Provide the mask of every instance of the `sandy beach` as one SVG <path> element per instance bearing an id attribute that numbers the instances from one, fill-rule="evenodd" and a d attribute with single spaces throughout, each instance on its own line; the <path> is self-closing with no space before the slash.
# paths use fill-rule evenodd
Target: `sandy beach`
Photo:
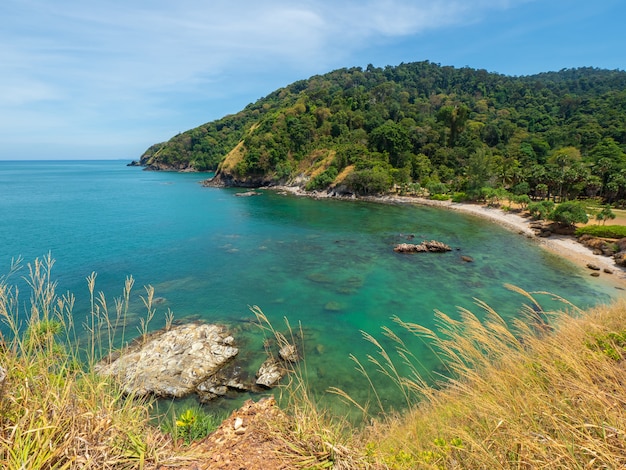
<path id="1" fill-rule="evenodd" d="M 590 276 L 593 271 L 587 268 L 587 264 L 592 264 L 602 269 L 594 272 L 599 273 L 602 281 L 621 289 L 626 288 L 626 271 L 615 264 L 613 258 L 593 254 L 592 250 L 576 241 L 573 237 L 558 235 L 553 235 L 547 238 L 537 237 L 530 227 L 532 219 L 524 217 L 518 213 L 508 212 L 478 204 L 462 203 L 456 203 L 449 201 L 440 201 L 417 197 L 397 196 L 370 197 L 363 197 L 358 199 L 381 203 L 404 204 L 415 204 L 435 207 L 469 214 L 489 220 L 501 226 L 533 240 L 542 247 L 588 270 Z M 299 188 L 289 187 L 276 188 L 296 195 L 321 198 L 332 197 L 324 193 L 308 193 Z"/>

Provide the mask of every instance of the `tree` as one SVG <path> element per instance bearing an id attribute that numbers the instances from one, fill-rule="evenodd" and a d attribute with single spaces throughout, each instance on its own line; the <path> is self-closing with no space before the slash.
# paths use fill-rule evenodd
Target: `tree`
<path id="1" fill-rule="evenodd" d="M 588 217 L 584 206 L 579 201 L 568 201 L 559 204 L 549 216 L 549 219 L 566 226 L 572 226 L 578 223 L 588 223 Z"/>
<path id="2" fill-rule="evenodd" d="M 515 185 L 512 189 L 512 193 L 519 196 L 522 195 L 528 195 L 530 192 L 530 186 L 528 182 L 524 181 Z"/>
<path id="3" fill-rule="evenodd" d="M 483 148 L 479 148 L 470 156 L 466 166 L 465 173 L 467 177 L 467 191 L 473 191 L 477 190 L 485 185 L 493 174 L 493 157 Z"/>
<path id="4" fill-rule="evenodd" d="M 558 182 L 559 187 L 558 192 L 559 197 L 563 198 L 563 187 L 566 182 L 566 172 L 581 160 L 581 155 L 579 150 L 574 147 L 565 147 L 554 152 L 548 159 L 548 164 L 560 169 L 556 173 L 557 177 L 555 178 Z"/>
<path id="5" fill-rule="evenodd" d="M 386 170 L 380 167 L 373 167 L 375 168 L 356 171 L 348 175 L 344 181 L 347 187 L 355 193 L 364 195 L 379 194 L 384 193 L 390 189 L 392 184 L 392 178 Z"/>
<path id="6" fill-rule="evenodd" d="M 549 189 L 547 185 L 548 184 L 542 183 L 536 185 L 535 192 L 538 198 L 544 199 L 548 194 Z"/>
<path id="7" fill-rule="evenodd" d="M 611 219 L 611 220 L 616 218 L 616 214 L 612 211 L 611 206 L 608 204 L 603 207 L 603 208 L 595 217 L 598 222 L 602 221 L 602 225 L 606 224 L 606 220 Z"/>
<path id="8" fill-rule="evenodd" d="M 626 164 L 626 155 L 612 137 L 606 137 L 592 148 L 589 155 L 598 163 L 600 159 L 605 158 L 613 162 L 617 166 L 621 168 Z"/>
<path id="9" fill-rule="evenodd" d="M 405 157 L 411 146 L 411 142 L 406 129 L 392 121 L 387 121 L 386 123 L 378 127 L 371 132 L 369 138 L 369 142 L 372 149 L 379 152 L 388 152 L 390 164 L 396 168 L 404 167 L 407 162 Z"/>
<path id="10" fill-rule="evenodd" d="M 512 200 L 514 203 L 519 204 L 522 210 L 526 210 L 531 202 L 531 201 L 530 197 L 526 194 L 523 194 L 519 195 L 514 195 L 513 199 Z"/>
<path id="11" fill-rule="evenodd" d="M 448 146 L 453 148 L 461 131 L 462 131 L 469 116 L 469 108 L 462 104 L 461 105 L 449 106 L 443 106 L 437 114 L 437 120 L 444 123 L 449 129 L 449 133 Z"/>

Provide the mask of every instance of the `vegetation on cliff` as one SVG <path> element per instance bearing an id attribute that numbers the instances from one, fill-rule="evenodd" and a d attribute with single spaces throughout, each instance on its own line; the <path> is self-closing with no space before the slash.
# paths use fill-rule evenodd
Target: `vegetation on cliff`
<path id="1" fill-rule="evenodd" d="M 299 184 L 310 190 L 330 188 L 364 194 L 383 192 L 395 186 L 409 190 L 425 187 L 431 194 L 461 192 L 473 196 L 483 188 L 505 188 L 512 192 L 539 198 L 554 196 L 569 199 L 584 196 L 599 196 L 609 202 L 626 199 L 626 89 L 626 72 L 588 68 L 570 69 L 530 76 L 512 77 L 475 69 L 446 67 L 424 61 L 393 66 L 342 69 L 293 83 L 247 106 L 242 112 L 197 127 L 147 150 L 140 161 L 154 168 L 217 170 L 225 184 L 250 186 L 281 183 Z"/>

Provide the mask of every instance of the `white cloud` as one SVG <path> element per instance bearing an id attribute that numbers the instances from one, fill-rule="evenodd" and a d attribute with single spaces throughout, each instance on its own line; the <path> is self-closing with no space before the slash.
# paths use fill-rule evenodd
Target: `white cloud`
<path id="1" fill-rule="evenodd" d="M 344 2 L 314 1 L 294 3 L 283 0 L 211 2 L 192 0 L 173 2 L 124 1 L 88 2 L 71 0 L 18 2 L 9 0 L 15 9 L 23 4 L 28 6 L 17 13 L 23 15 L 17 25 L 9 29 L 11 36 L 0 33 L 1 41 L 16 43 L 23 73 L 40 75 L 49 82 L 49 86 L 69 86 L 79 92 L 82 88 L 118 91 L 122 87 L 141 90 L 180 86 L 220 74 L 227 67 L 246 69 L 246 64 L 275 63 L 306 68 L 312 62 L 330 62 L 336 57 L 362 47 L 375 36 L 402 36 L 473 19 L 483 11 L 507 6 L 510 2 L 500 0 L 469 2 L 444 0 L 426 1 L 376 0 Z"/>
<path id="2" fill-rule="evenodd" d="M 32 126 L 41 128 L 67 126 L 68 133 L 83 128 L 85 135 L 108 135 L 115 115 L 119 132 L 126 122 L 179 116 L 179 94 L 196 97 L 199 101 L 229 96 L 242 80 L 250 90 L 258 76 L 306 76 L 340 66 L 360 65 L 345 62 L 353 53 L 379 41 L 475 20 L 487 12 L 512 6 L 529 0 L 479 0 L 472 2 L 453 0 L 350 0 L 342 2 L 323 0 L 288 1 L 284 0 L 255 1 L 247 0 L 180 0 L 176 2 L 161 0 L 54 0 L 3 0 L 0 4 L 3 27 L 0 31 L 0 62 L 4 65 L 0 78 L 0 109 L 5 115 L 28 116 Z M 0 130 L 0 138 L 21 134 L 19 118 Z"/>

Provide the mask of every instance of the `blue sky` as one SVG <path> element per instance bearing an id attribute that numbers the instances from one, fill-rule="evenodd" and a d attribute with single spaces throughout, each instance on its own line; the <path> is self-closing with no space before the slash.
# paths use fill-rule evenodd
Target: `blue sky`
<path id="1" fill-rule="evenodd" d="M 0 160 L 27 159 L 137 159 L 149 145 L 166 140 L 182 131 L 229 114 L 291 82 L 343 67 L 375 65 L 381 67 L 407 62 L 427 60 L 444 65 L 467 66 L 512 75 L 524 75 L 583 66 L 626 70 L 626 36 L 623 32 L 626 4 L 623 0 L 415 0 L 228 0 L 1 0 L 0 13 Z"/>

